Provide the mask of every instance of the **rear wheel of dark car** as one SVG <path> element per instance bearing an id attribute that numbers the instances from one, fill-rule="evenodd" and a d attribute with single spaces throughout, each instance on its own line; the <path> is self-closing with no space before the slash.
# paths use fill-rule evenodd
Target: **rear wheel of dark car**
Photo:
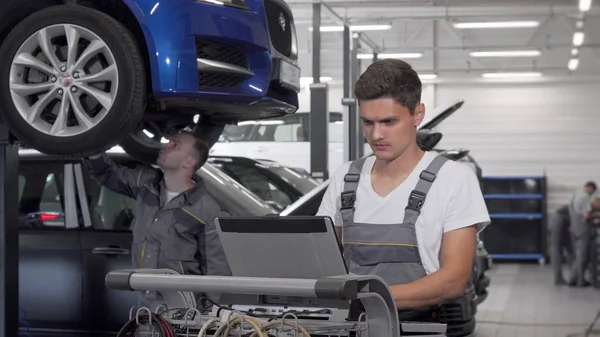
<path id="1" fill-rule="evenodd" d="M 62 5 L 47 8 L 34 13 L 17 24 L 2 43 L 0 50 L 0 99 L 2 106 L 2 118 L 21 142 L 44 153 L 62 156 L 85 156 L 103 151 L 115 145 L 137 127 L 144 112 L 146 91 L 143 61 L 139 50 L 130 32 L 119 22 L 103 13 L 91 8 L 75 5 Z"/>

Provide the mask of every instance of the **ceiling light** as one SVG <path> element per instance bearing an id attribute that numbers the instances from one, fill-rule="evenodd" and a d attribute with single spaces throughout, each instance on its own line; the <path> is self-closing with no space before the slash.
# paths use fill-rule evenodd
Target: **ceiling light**
<path id="1" fill-rule="evenodd" d="M 350 30 L 355 31 L 372 31 L 385 30 L 389 30 L 393 27 L 392 26 L 391 24 L 387 24 L 383 25 L 352 25 L 350 26 Z"/>
<path id="2" fill-rule="evenodd" d="M 390 23 L 385 25 L 351 25 L 350 28 L 351 31 L 368 31 L 389 30 L 393 27 Z M 344 31 L 344 25 L 340 26 L 320 26 L 320 32 L 340 32 Z M 311 25 L 308 29 L 312 32 L 313 28 Z"/>
<path id="3" fill-rule="evenodd" d="M 458 29 L 475 29 L 498 28 L 528 28 L 540 26 L 538 21 L 504 21 L 502 22 L 470 22 L 454 23 L 454 27 Z"/>
<path id="4" fill-rule="evenodd" d="M 523 50 L 521 51 L 489 51 L 471 52 L 470 55 L 472 57 L 536 57 L 541 55 L 541 52 L 538 50 Z"/>
<path id="5" fill-rule="evenodd" d="M 433 79 L 437 78 L 437 74 L 419 74 L 419 78 L 422 80 L 426 80 Z"/>
<path id="6" fill-rule="evenodd" d="M 573 56 L 577 56 L 579 53 L 579 49 L 575 48 L 574 47 L 571 51 L 571 55 Z"/>
<path id="7" fill-rule="evenodd" d="M 582 29 L 584 24 L 582 20 L 578 20 L 576 23 L 576 28 L 580 30 Z"/>
<path id="8" fill-rule="evenodd" d="M 573 36 L 572 42 L 574 46 L 580 46 L 583 44 L 584 38 L 585 36 L 583 32 L 575 32 Z"/>
<path id="9" fill-rule="evenodd" d="M 579 0 L 579 10 L 583 12 L 588 12 L 591 7 L 592 0 Z"/>
<path id="10" fill-rule="evenodd" d="M 377 55 L 378 59 L 393 58 L 400 59 L 419 58 L 420 58 L 424 55 L 421 53 L 383 53 Z M 373 58 L 373 54 L 358 54 L 357 57 L 359 59 L 371 59 Z"/>
<path id="11" fill-rule="evenodd" d="M 575 58 L 573 58 L 569 60 L 568 64 L 568 68 L 571 72 L 572 71 L 576 70 L 579 64 L 579 59 Z"/>
<path id="12" fill-rule="evenodd" d="M 307 85 L 313 83 L 313 77 L 301 77 L 300 80 L 301 84 L 303 84 Z M 332 80 L 332 77 L 322 76 L 320 78 L 320 82 L 328 82 Z"/>
<path id="13" fill-rule="evenodd" d="M 539 72 L 500 72 L 496 73 L 483 73 L 481 76 L 484 78 L 526 78 L 539 77 L 543 75 Z"/>

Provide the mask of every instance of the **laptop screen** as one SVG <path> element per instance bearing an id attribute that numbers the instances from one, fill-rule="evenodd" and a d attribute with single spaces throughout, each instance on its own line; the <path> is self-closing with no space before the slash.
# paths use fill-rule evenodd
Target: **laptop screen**
<path id="1" fill-rule="evenodd" d="M 242 277 L 258 277 L 313 279 L 348 274 L 334 228 L 333 223 L 329 217 L 307 216 L 289 216 L 283 217 L 269 216 L 267 217 L 228 217 L 216 219 L 217 230 L 233 276 Z"/>

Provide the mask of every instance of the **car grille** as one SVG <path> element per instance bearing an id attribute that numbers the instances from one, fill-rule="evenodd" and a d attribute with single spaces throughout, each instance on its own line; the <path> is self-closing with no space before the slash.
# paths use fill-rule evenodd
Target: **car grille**
<path id="1" fill-rule="evenodd" d="M 292 53 L 292 25 L 291 14 L 279 3 L 275 0 L 267 0 L 264 2 L 265 6 L 266 14 L 270 37 L 274 49 L 286 57 L 290 58 L 295 57 Z"/>
<path id="2" fill-rule="evenodd" d="M 234 74 L 227 74 L 207 72 L 199 72 L 199 87 L 204 88 L 230 88 L 235 87 L 239 85 L 243 82 L 246 77 Z"/>
<path id="3" fill-rule="evenodd" d="M 248 68 L 248 61 L 244 52 L 238 48 L 215 42 L 203 40 L 196 38 L 196 50 L 197 58 L 206 60 L 215 61 L 227 64 L 246 69 Z M 199 86 L 202 88 L 228 88 L 235 87 L 241 84 L 247 77 L 243 75 L 229 72 L 209 71 L 199 71 Z"/>

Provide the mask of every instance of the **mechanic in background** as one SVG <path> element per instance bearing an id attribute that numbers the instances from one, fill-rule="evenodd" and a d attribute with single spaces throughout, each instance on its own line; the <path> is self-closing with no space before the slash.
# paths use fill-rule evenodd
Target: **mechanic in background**
<path id="1" fill-rule="evenodd" d="M 573 253 L 571 236 L 569 230 L 570 221 L 569 216 L 569 205 L 564 205 L 558 209 L 551 216 L 549 220 L 551 247 L 550 257 L 554 275 L 554 283 L 557 285 L 564 285 L 568 283 L 564 279 L 562 267 L 564 262 L 571 267 L 573 260 Z M 565 256 L 568 256 L 565 262 Z"/>
<path id="2" fill-rule="evenodd" d="M 133 238 L 132 249 L 132 268 L 168 268 L 183 274 L 208 275 L 231 275 L 213 220 L 217 217 L 227 216 L 220 208 L 216 201 L 208 194 L 204 182 L 196 173 L 208 158 L 209 146 L 189 132 L 181 132 L 171 138 L 159 153 L 157 161 L 158 169 L 143 165 L 133 169 L 116 165 L 106 154 L 91 156 L 83 160 L 84 164 L 99 183 L 112 191 L 136 199 L 135 219 L 132 225 Z M 160 304 L 161 299 L 153 298 L 147 293 L 142 305 L 151 306 Z"/>
<path id="3" fill-rule="evenodd" d="M 597 190 L 597 186 L 595 182 L 589 181 L 583 187 L 578 189 L 574 194 L 569 204 L 570 227 L 569 228 L 571 236 L 574 253 L 574 260 L 571 267 L 571 271 L 568 284 L 572 286 L 576 286 L 581 287 L 589 285 L 584 276 L 589 259 L 589 249 L 591 237 L 591 229 L 588 218 L 592 209 L 592 196 Z"/>
<path id="4" fill-rule="evenodd" d="M 477 177 L 471 168 L 419 148 L 416 141 L 417 128 L 424 118 L 425 108 L 421 101 L 421 82 L 418 75 L 407 62 L 395 59 L 385 59 L 372 63 L 355 84 L 355 96 L 359 102 L 362 128 L 374 155 L 345 163 L 336 171 L 326 192 L 317 215 L 332 217 L 344 246 L 344 255 L 350 273 L 378 275 L 389 285 L 399 312 L 400 321 L 439 321 L 439 305 L 448 300 L 462 297 L 471 276 L 477 241 L 477 233 L 491 222 Z"/>

